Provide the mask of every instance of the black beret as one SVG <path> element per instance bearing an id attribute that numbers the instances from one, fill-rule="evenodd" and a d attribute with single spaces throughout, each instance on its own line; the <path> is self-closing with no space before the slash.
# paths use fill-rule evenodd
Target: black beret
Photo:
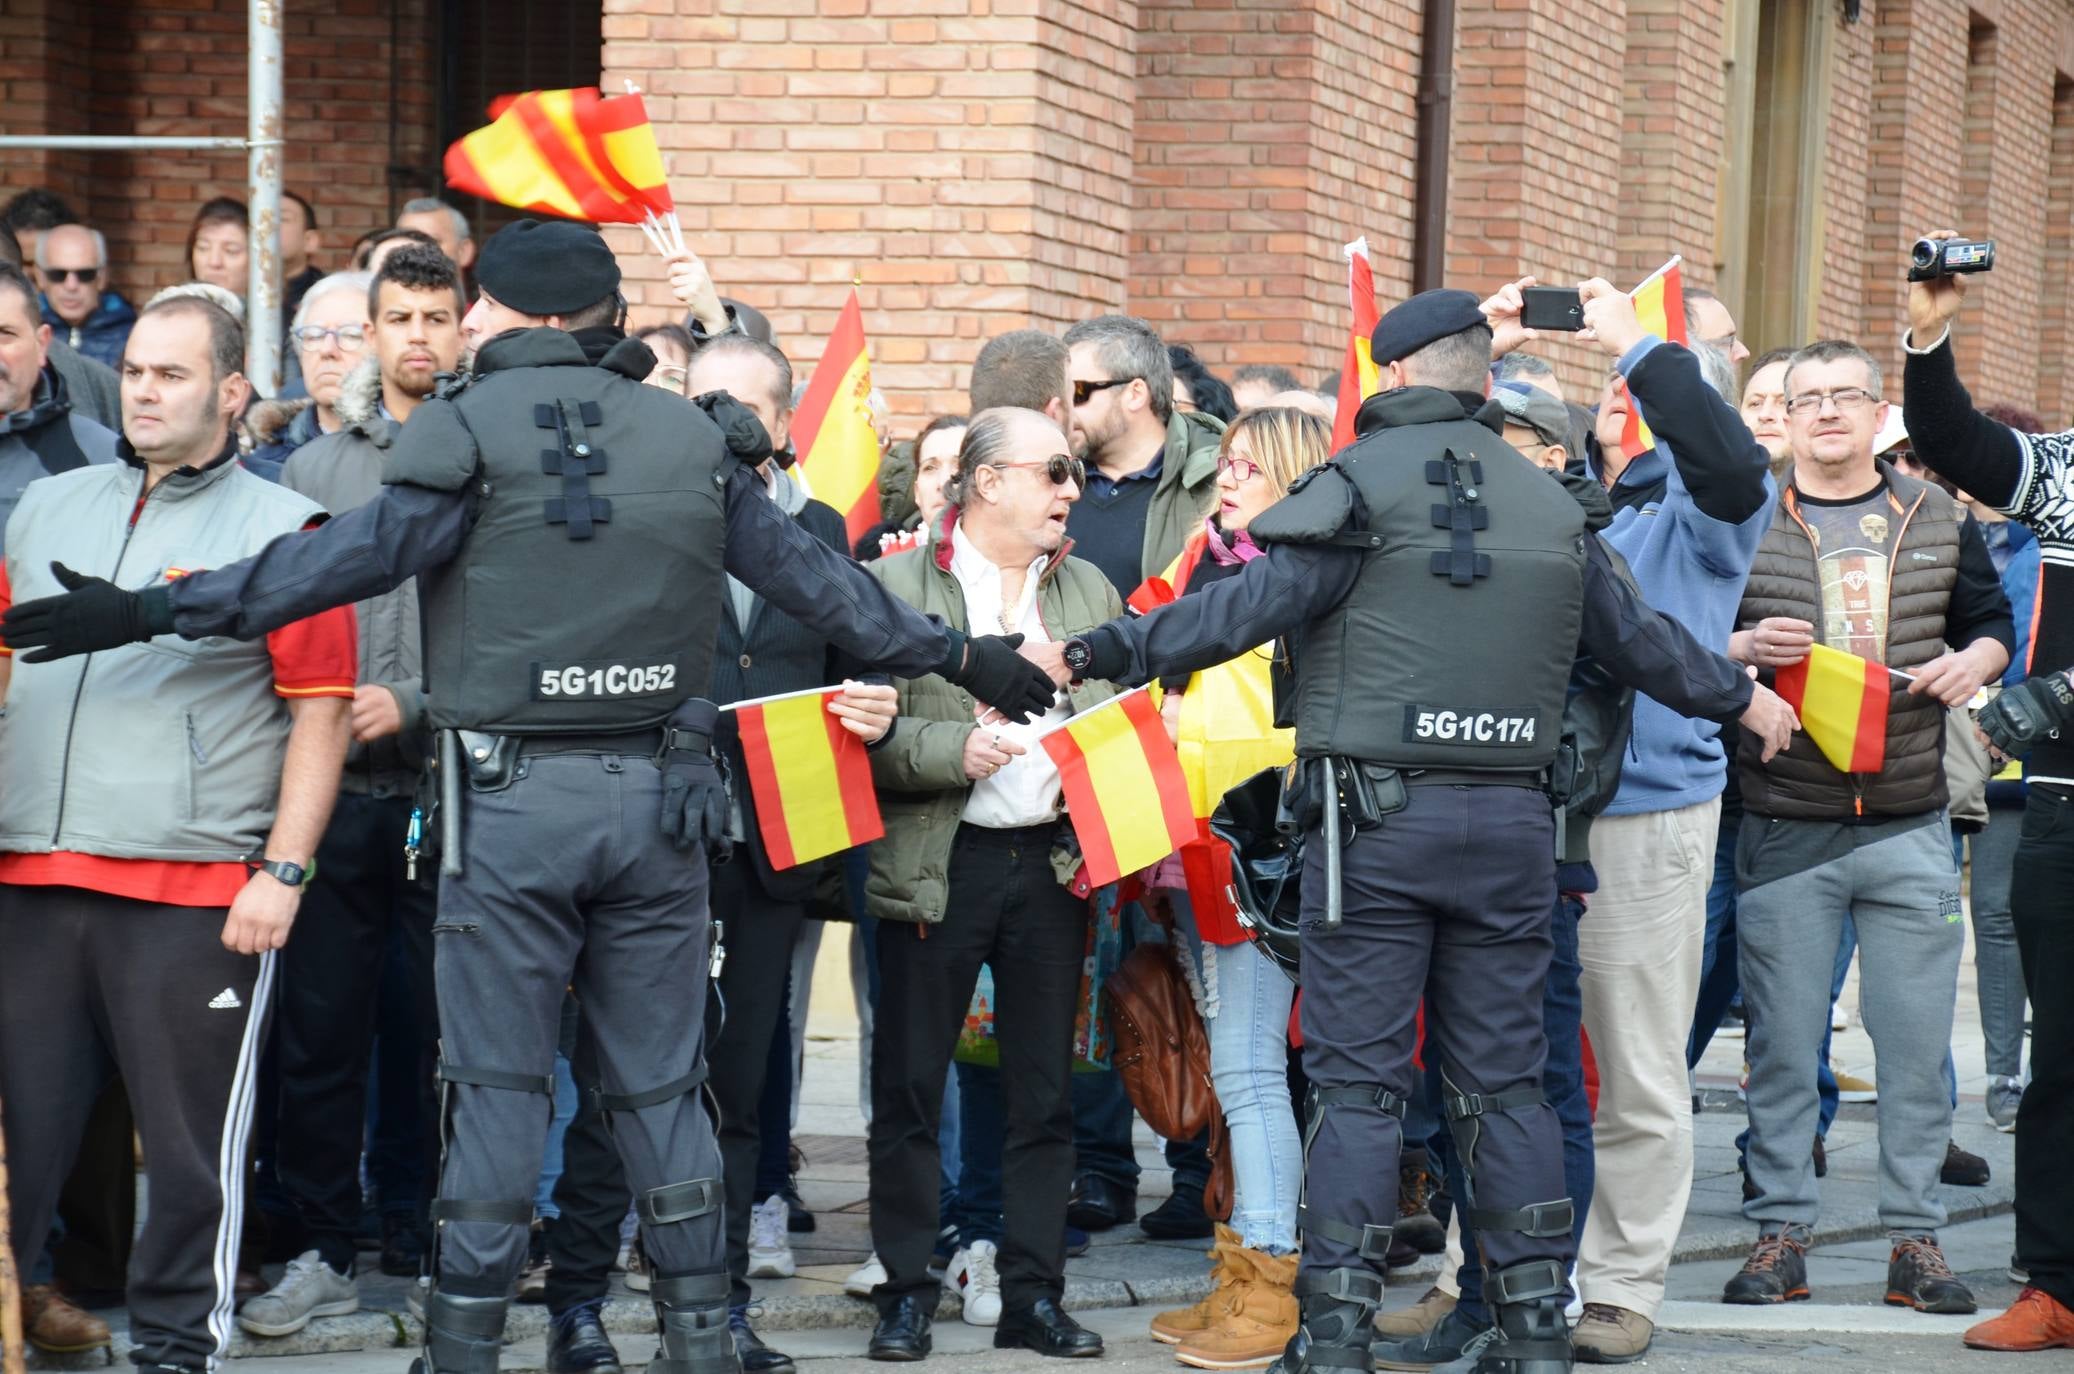
<path id="1" fill-rule="evenodd" d="M 1398 361 L 1436 341 L 1487 322 L 1473 293 L 1457 289 L 1434 289 L 1417 294 L 1382 315 L 1371 337 L 1371 359 L 1377 367 Z"/>
<path id="2" fill-rule="evenodd" d="M 474 271 L 479 285 L 499 303 L 524 314 L 538 316 L 565 315 L 595 304 L 615 293 L 622 276 L 612 252 L 597 231 L 574 222 L 521 219 L 498 230 L 483 245 Z"/>

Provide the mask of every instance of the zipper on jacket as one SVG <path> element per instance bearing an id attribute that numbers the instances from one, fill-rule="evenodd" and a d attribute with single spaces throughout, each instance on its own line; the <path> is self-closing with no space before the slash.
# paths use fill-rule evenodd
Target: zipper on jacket
<path id="1" fill-rule="evenodd" d="M 76 721 L 83 698 L 86 679 L 91 669 L 93 654 L 84 657 L 68 716 L 61 762 L 58 800 L 51 843 L 54 850 L 60 841 L 69 785 L 70 754 L 76 731 Z M 117 581 L 128 547 L 141 520 L 151 490 L 143 488 L 133 506 L 118 552 L 117 560 L 107 579 L 113 582 Z M 190 741 L 194 740 L 190 722 Z M 140 486 L 146 475 L 140 474 Z"/>
<path id="2" fill-rule="evenodd" d="M 188 746 L 197 764 L 206 766 L 208 758 L 199 740 L 192 712 L 185 714 L 185 726 Z"/>

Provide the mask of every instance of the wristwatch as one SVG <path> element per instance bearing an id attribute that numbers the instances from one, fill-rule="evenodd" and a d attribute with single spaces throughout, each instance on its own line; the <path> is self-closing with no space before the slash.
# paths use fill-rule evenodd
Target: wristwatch
<path id="1" fill-rule="evenodd" d="M 1086 641 L 1077 637 L 1068 639 L 1061 647 L 1062 658 L 1065 664 L 1072 672 L 1076 681 L 1083 680 L 1093 663 L 1093 651 Z"/>
<path id="2" fill-rule="evenodd" d="M 255 871 L 267 873 L 283 884 L 291 888 L 301 889 L 312 872 L 301 865 L 286 860 L 265 860 L 252 865 Z"/>

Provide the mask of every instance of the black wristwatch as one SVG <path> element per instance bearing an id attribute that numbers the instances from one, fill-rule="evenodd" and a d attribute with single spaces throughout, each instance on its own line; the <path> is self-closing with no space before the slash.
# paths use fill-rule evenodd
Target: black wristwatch
<path id="1" fill-rule="evenodd" d="M 1083 680 L 1093 663 L 1093 651 L 1085 640 L 1076 637 L 1066 640 L 1061 647 L 1062 660 L 1073 674 L 1075 681 Z"/>
<path id="2" fill-rule="evenodd" d="M 309 876 L 309 870 L 293 862 L 282 860 L 265 860 L 252 865 L 254 871 L 267 873 L 283 884 L 291 888 L 300 889 L 304 886 Z"/>

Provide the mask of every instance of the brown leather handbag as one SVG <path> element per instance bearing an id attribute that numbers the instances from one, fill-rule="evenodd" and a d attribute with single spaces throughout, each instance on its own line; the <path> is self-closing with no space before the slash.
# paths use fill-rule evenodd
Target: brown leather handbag
<path id="1" fill-rule="evenodd" d="M 1233 1201 L 1232 1170 L 1224 1118 L 1211 1081 L 1208 1036 L 1171 944 L 1142 943 L 1133 948 L 1104 985 L 1105 1005 L 1113 1039 L 1112 1062 L 1135 1109 L 1158 1135 L 1171 1140 L 1189 1140 L 1207 1129 L 1212 1170 L 1203 1198 L 1206 1213 L 1216 1220 L 1228 1219 Z"/>

